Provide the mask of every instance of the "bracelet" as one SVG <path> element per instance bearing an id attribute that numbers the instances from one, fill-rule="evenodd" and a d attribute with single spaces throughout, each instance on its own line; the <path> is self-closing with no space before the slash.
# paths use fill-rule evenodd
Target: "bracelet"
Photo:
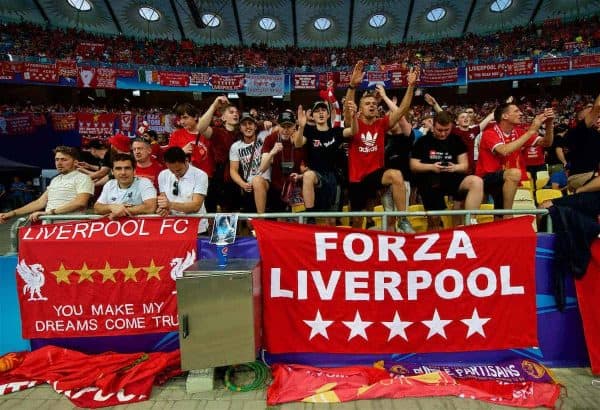
<path id="1" fill-rule="evenodd" d="M 357 88 L 351 84 L 349 86 L 348 84 L 348 89 L 354 90 Z"/>

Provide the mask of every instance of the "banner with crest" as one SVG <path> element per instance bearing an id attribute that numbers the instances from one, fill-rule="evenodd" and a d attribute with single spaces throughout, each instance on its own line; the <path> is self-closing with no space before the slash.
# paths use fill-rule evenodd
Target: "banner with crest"
<path id="1" fill-rule="evenodd" d="M 199 220 L 195 218 L 136 218 L 138 219 L 99 220 L 25 227 L 20 230 L 20 246 L 16 271 L 22 323 L 22 337 L 27 338 L 76 337 L 128 335 L 177 331 L 178 325 L 175 279 L 196 261 L 196 238 Z"/>

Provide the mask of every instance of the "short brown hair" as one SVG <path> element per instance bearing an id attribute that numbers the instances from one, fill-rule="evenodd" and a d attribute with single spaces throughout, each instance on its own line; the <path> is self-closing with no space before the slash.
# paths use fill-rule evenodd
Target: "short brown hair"
<path id="1" fill-rule="evenodd" d="M 112 163 L 114 168 L 114 163 L 118 161 L 130 161 L 133 169 L 134 168 L 135 170 L 136 164 L 135 158 L 130 154 L 124 153 L 115 153 L 111 158 Z"/>
<path id="2" fill-rule="evenodd" d="M 54 154 L 61 153 L 67 155 L 76 160 L 80 159 L 79 158 L 79 151 L 78 149 L 74 147 L 61 145 L 62 146 L 57 146 L 53 151 Z"/>
<path id="3" fill-rule="evenodd" d="M 435 116 L 433 120 L 434 124 L 439 124 L 443 126 L 445 126 L 451 124 L 453 120 L 451 114 L 446 111 L 439 111 Z"/>

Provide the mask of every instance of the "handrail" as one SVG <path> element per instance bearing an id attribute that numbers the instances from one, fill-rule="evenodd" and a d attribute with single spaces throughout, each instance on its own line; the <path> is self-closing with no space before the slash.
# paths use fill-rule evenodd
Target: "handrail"
<path id="1" fill-rule="evenodd" d="M 297 219 L 299 223 L 305 223 L 307 218 L 369 217 L 381 217 L 381 231 L 387 230 L 387 217 L 406 216 L 422 217 L 433 216 L 464 216 L 464 225 L 470 225 L 471 217 L 478 215 L 548 215 L 548 209 L 537 209 L 533 208 L 529 210 L 511 210 L 497 209 L 485 210 L 481 209 L 475 210 L 452 210 L 418 211 L 409 212 L 405 211 L 364 211 L 356 212 L 352 211 L 346 212 L 341 211 L 335 212 L 303 212 L 295 213 L 289 212 L 267 213 L 260 214 L 256 213 L 236 213 L 239 220 L 254 219 Z M 91 220 L 104 218 L 106 215 L 86 214 L 66 214 L 62 215 L 46 215 L 39 217 L 42 221 L 58 221 Z M 10 230 L 10 253 L 18 253 L 18 229 L 25 224 L 27 218 L 22 217 L 13 223 Z M 186 214 L 185 217 L 209 218 L 215 218 L 218 213 L 209 213 L 205 214 Z M 552 227 L 550 223 L 547 226 L 547 232 L 552 233 Z M 152 215 L 143 215 L 143 217 L 161 217 L 153 213 Z"/>

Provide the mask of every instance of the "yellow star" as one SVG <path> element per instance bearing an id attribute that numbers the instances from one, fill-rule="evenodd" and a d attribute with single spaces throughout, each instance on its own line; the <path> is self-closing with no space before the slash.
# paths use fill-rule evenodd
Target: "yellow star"
<path id="1" fill-rule="evenodd" d="M 136 275 L 139 270 L 139 269 L 133 267 L 130 261 L 129 262 L 128 267 L 120 270 L 124 273 L 125 281 L 132 280 L 136 282 L 137 282 L 137 280 Z"/>
<path id="2" fill-rule="evenodd" d="M 75 270 L 75 272 L 79 274 L 80 278 L 78 282 L 79 283 L 83 282 L 84 280 L 88 280 L 93 283 L 92 273 L 96 271 L 88 268 L 86 263 L 84 262 L 81 269 L 79 270 Z"/>
<path id="3" fill-rule="evenodd" d="M 57 284 L 61 283 L 59 282 L 64 282 L 68 284 L 70 283 L 69 276 L 69 275 L 72 271 L 73 270 L 68 270 L 64 267 L 63 263 L 61 263 L 58 271 L 52 271 L 51 273 L 56 276 Z"/>
<path id="4" fill-rule="evenodd" d="M 104 283 L 109 280 L 111 280 L 116 283 L 116 281 L 114 275 L 120 269 L 111 269 L 109 263 L 107 262 L 106 261 L 104 269 L 101 269 L 97 270 L 103 277 L 102 283 Z"/>
<path id="5" fill-rule="evenodd" d="M 165 266 L 155 266 L 154 260 L 152 258 L 150 265 L 150 266 L 141 268 L 144 270 L 148 273 L 147 280 L 148 280 L 153 277 L 158 278 L 156 279 L 161 280 L 159 273 L 164 267 Z"/>

